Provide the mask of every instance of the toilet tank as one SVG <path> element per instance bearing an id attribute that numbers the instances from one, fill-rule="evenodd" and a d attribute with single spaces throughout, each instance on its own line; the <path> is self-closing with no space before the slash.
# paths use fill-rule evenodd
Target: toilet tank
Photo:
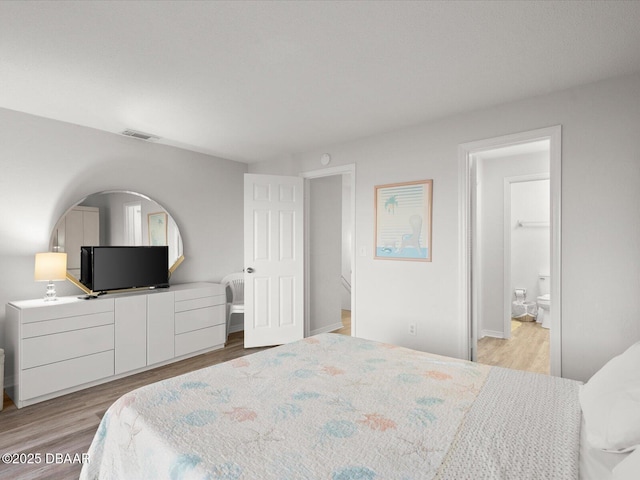
<path id="1" fill-rule="evenodd" d="M 540 296 L 547 294 L 550 294 L 550 278 L 549 274 L 541 273 L 540 275 L 539 273 L 538 284 L 539 289 L 540 293 Z"/>

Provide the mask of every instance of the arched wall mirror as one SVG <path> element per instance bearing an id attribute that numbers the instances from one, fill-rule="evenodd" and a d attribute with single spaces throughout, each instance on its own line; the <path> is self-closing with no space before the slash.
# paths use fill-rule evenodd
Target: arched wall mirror
<path id="1" fill-rule="evenodd" d="M 89 195 L 68 210 L 59 220 L 53 230 L 50 242 L 50 251 L 67 252 L 67 278 L 83 290 L 88 291 L 79 281 L 80 275 L 80 246 L 132 246 L 165 245 L 169 246 L 169 258 L 170 272 L 174 271 L 184 259 L 182 239 L 177 225 L 169 213 L 155 201 L 140 193 L 125 191 L 106 191 Z"/>

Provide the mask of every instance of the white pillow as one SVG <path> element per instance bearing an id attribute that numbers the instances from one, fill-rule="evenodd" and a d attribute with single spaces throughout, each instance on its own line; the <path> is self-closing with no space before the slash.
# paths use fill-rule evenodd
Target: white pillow
<path id="1" fill-rule="evenodd" d="M 580 389 L 579 398 L 585 421 L 587 438 L 591 445 L 600 449 L 612 451 L 628 451 L 640 445 L 640 342 L 637 342 L 620 355 L 612 359 L 606 364 Z"/>
<path id="2" fill-rule="evenodd" d="M 623 461 L 614 467 L 612 474 L 612 480 L 637 480 L 640 475 L 640 448 L 638 448 Z"/>

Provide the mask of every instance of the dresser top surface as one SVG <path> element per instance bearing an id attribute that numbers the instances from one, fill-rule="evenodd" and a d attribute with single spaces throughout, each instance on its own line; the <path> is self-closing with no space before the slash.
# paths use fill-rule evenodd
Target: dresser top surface
<path id="1" fill-rule="evenodd" d="M 28 308 L 34 308 L 45 307 L 68 304 L 74 303 L 78 303 L 83 301 L 79 297 L 73 296 L 66 297 L 57 297 L 56 300 L 50 301 L 42 299 L 44 298 L 37 299 L 33 299 L 9 302 L 8 304 L 21 309 Z"/>
<path id="2" fill-rule="evenodd" d="M 88 298 L 84 295 L 58 297 L 53 301 L 45 301 L 44 298 L 15 301 L 8 302 L 9 304 L 19 309 L 28 309 L 35 308 L 52 307 L 76 303 L 81 303 L 89 301 L 93 302 L 113 299 L 136 295 L 146 295 L 167 292 L 174 292 L 204 288 L 217 287 L 223 289 L 220 284 L 208 282 L 198 282 L 194 283 L 179 284 L 173 285 L 168 288 L 148 289 L 110 293 L 94 297 Z"/>

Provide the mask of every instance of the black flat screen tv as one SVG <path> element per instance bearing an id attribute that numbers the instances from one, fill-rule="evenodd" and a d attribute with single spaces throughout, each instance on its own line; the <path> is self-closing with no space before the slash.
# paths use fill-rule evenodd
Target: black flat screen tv
<path id="1" fill-rule="evenodd" d="M 111 290 L 116 290 L 136 288 L 156 288 L 169 286 L 168 255 L 168 246 L 82 246 L 81 251 L 81 275 L 80 282 L 92 292 L 105 292 Z"/>

